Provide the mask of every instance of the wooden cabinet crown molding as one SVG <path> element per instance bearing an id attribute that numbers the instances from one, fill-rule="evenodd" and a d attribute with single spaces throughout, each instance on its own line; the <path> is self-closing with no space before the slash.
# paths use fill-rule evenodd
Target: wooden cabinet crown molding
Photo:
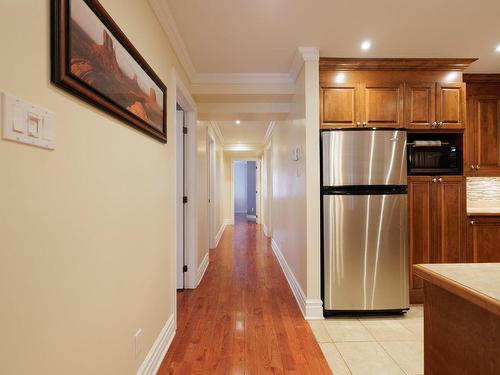
<path id="1" fill-rule="evenodd" d="M 463 71 L 468 68 L 471 64 L 477 60 L 476 58 L 320 58 L 319 65 L 321 71 L 412 71 L 416 70 L 427 71 Z"/>
<path id="2" fill-rule="evenodd" d="M 468 73 L 470 74 L 463 74 L 463 81 L 469 84 L 470 83 L 475 83 L 485 85 L 500 85 L 500 74 L 472 74 Z"/>

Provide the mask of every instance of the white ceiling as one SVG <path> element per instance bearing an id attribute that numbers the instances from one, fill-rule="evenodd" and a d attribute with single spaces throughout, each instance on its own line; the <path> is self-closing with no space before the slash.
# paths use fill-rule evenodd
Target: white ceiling
<path id="1" fill-rule="evenodd" d="M 224 144 L 234 144 L 257 145 L 262 145 L 269 125 L 269 121 L 243 121 L 238 125 L 233 121 L 218 121 L 217 123 L 224 139 Z"/>
<path id="2" fill-rule="evenodd" d="M 473 65 L 469 72 L 500 72 L 500 54 L 493 51 L 500 42 L 500 0 L 494 0 L 278 0 L 161 0 L 166 2 L 174 20 L 187 55 L 197 73 L 223 74 L 232 73 L 288 73 L 297 47 L 303 46 L 319 47 L 321 57 L 476 57 L 481 59 Z M 364 39 L 370 39 L 373 43 L 372 51 L 360 52 L 359 46 Z"/>

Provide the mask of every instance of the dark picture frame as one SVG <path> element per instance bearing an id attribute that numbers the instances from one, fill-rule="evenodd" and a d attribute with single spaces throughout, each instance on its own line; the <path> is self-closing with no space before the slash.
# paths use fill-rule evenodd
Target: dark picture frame
<path id="1" fill-rule="evenodd" d="M 97 0 L 51 0 L 51 80 L 54 84 L 132 126 L 163 143 L 167 143 L 167 88 L 110 16 Z"/>

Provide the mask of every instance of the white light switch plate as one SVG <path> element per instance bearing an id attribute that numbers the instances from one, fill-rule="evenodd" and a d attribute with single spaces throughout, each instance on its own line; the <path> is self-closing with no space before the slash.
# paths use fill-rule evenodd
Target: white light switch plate
<path id="1" fill-rule="evenodd" d="M 2 94 L 2 135 L 4 139 L 10 140 L 31 145 L 48 149 L 55 149 L 55 134 L 54 114 L 43 108 L 36 106 L 21 99 L 5 93 Z"/>

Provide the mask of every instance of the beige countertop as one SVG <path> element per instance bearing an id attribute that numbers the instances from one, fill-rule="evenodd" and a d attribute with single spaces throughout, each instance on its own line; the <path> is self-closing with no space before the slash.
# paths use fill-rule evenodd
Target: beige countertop
<path id="1" fill-rule="evenodd" d="M 466 263 L 464 264 L 427 264 L 414 266 L 416 274 L 432 284 L 447 290 L 500 316 L 500 263 Z"/>

